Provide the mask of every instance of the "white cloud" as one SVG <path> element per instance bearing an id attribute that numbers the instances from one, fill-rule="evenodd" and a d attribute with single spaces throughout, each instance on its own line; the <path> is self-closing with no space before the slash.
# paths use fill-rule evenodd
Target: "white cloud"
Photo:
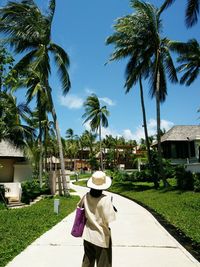
<path id="1" fill-rule="evenodd" d="M 139 141 L 140 139 L 145 137 L 144 132 L 144 128 L 142 126 L 138 126 L 135 132 L 131 132 L 131 131 L 132 130 L 128 129 L 123 130 L 123 134 L 122 134 L 126 140 L 132 139 L 136 139 L 134 140 Z M 151 119 L 147 122 L 148 134 L 149 136 L 154 135 L 156 134 L 157 130 L 157 123 L 155 119 Z M 170 121 L 165 120 L 161 120 L 161 129 L 165 129 L 167 132 L 174 124 L 174 123 Z"/>
<path id="2" fill-rule="evenodd" d="M 107 128 L 103 128 L 102 126 L 102 138 L 105 138 L 106 135 L 111 135 L 114 137 L 118 137 L 122 136 L 126 139 L 124 140 L 133 140 L 140 141 L 141 138 L 145 138 L 144 133 L 144 129 L 142 126 L 138 126 L 135 132 L 133 132 L 129 129 L 125 129 L 120 133 L 113 129 L 109 127 Z M 151 119 L 147 122 L 148 134 L 149 136 L 154 135 L 156 134 L 157 130 L 157 123 L 155 119 Z M 165 129 L 167 132 L 174 124 L 173 122 L 165 120 L 161 120 L 161 129 Z M 85 128 L 88 130 L 90 130 L 90 126 L 88 121 L 85 125 L 84 123 Z"/>
<path id="3" fill-rule="evenodd" d="M 109 128 L 106 128 L 102 127 L 102 138 L 105 138 L 107 134 L 108 135 L 112 135 L 114 137 L 118 136 L 118 137 L 122 135 L 119 134 L 114 130 L 108 127 Z"/>
<path id="4" fill-rule="evenodd" d="M 94 90 L 87 87 L 85 89 L 86 94 L 89 95 L 94 94 L 96 92 Z"/>
<path id="5" fill-rule="evenodd" d="M 69 94 L 66 96 L 61 96 L 59 97 L 60 103 L 61 105 L 66 107 L 70 109 L 78 109 L 82 107 L 83 105 L 84 100 L 81 98 L 75 95 Z"/>
<path id="6" fill-rule="evenodd" d="M 151 135 L 155 135 L 157 131 L 157 123 L 155 119 L 150 119 L 147 124 L 148 130 L 148 134 Z M 173 122 L 162 119 L 161 122 L 161 127 L 162 131 L 163 129 L 167 131 L 175 124 Z"/>
<path id="7" fill-rule="evenodd" d="M 126 139 L 124 140 L 128 140 L 133 139 L 131 140 L 135 139 L 135 135 L 132 133 L 130 129 L 125 129 L 124 131 L 123 129 L 122 136 Z"/>
<path id="8" fill-rule="evenodd" d="M 103 97 L 98 99 L 101 101 L 102 101 L 110 106 L 114 106 L 115 104 L 115 102 L 109 98 L 107 97 Z"/>
<path id="9" fill-rule="evenodd" d="M 101 131 L 102 133 L 102 138 L 105 138 L 107 134 L 108 135 L 112 135 L 113 137 L 120 136 L 122 135 L 119 134 L 114 130 L 108 127 L 106 128 L 102 127 Z M 89 131 L 91 130 L 90 125 L 90 121 L 86 122 L 84 125 L 85 129 Z"/>

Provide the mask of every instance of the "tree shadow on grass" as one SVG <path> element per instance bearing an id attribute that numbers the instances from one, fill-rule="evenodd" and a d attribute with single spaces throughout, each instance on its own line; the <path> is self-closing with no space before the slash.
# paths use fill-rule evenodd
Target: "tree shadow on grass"
<path id="1" fill-rule="evenodd" d="M 154 187 L 152 185 L 136 183 L 128 182 L 115 182 L 117 183 L 113 183 L 112 188 L 110 188 L 118 192 L 119 193 L 133 191 L 139 192 L 149 190 L 154 189 Z"/>

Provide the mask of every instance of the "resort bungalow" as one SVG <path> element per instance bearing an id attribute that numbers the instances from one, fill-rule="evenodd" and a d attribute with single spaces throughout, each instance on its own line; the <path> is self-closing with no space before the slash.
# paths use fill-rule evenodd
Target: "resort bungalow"
<path id="1" fill-rule="evenodd" d="M 32 170 L 30 165 L 27 162 L 24 156 L 24 155 L 23 151 L 15 147 L 10 143 L 6 141 L 1 141 L 0 144 L 0 184 L 3 184 L 6 189 L 6 197 L 7 197 L 9 201 L 20 201 L 21 195 L 21 182 L 30 178 L 32 174 Z"/>
<path id="2" fill-rule="evenodd" d="M 184 125 L 185 126 L 174 126 L 161 137 L 161 145 L 162 149 L 163 157 L 167 159 L 170 159 L 171 163 L 176 164 L 186 164 L 187 169 L 196 172 L 200 172 L 200 126 L 196 125 L 192 126 L 188 126 Z"/>

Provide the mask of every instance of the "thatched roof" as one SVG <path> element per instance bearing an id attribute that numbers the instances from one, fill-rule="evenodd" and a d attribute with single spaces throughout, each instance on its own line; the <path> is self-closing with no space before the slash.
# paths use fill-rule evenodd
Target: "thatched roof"
<path id="1" fill-rule="evenodd" d="M 174 126 L 161 137 L 161 142 L 168 141 L 186 141 L 191 140 L 189 141 L 196 140 L 200 140 L 200 125 L 195 125 L 191 126 L 185 125 L 181 125 L 183 126 Z"/>
<path id="2" fill-rule="evenodd" d="M 7 141 L 3 140 L 0 143 L 0 157 L 24 157 L 24 155 L 23 151 L 18 148 L 17 148 L 13 145 Z"/>

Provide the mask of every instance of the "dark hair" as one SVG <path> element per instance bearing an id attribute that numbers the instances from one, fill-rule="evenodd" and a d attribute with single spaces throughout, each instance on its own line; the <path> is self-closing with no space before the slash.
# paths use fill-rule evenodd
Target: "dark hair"
<path id="1" fill-rule="evenodd" d="M 90 191 L 90 195 L 93 197 L 96 197 L 97 198 L 101 196 L 102 194 L 102 190 L 92 189 L 91 187 Z"/>

